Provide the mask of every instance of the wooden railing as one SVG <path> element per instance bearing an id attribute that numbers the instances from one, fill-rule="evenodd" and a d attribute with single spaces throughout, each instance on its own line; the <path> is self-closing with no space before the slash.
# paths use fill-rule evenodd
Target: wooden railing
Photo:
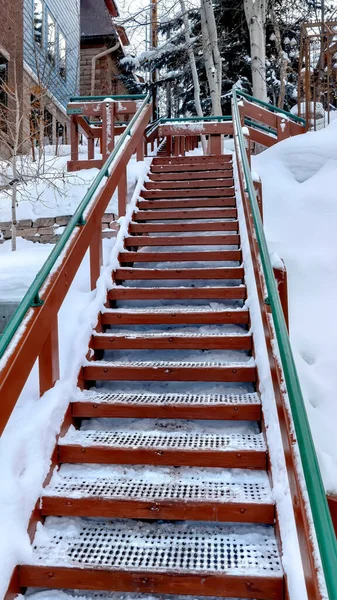
<path id="1" fill-rule="evenodd" d="M 39 378 L 40 396 L 52 387 L 59 377 L 58 327 L 58 313 L 61 306 L 86 252 L 90 249 L 90 270 L 91 288 L 95 288 L 102 263 L 101 219 L 114 192 L 118 186 L 119 216 L 126 215 L 126 168 L 135 151 L 140 159 L 143 155 L 144 133 L 150 119 L 152 108 L 146 97 L 89 189 L 56 245 L 30 287 L 0 339 L 0 434 L 3 432 L 36 360 L 39 360 Z M 104 186 L 99 186 L 106 179 Z"/>

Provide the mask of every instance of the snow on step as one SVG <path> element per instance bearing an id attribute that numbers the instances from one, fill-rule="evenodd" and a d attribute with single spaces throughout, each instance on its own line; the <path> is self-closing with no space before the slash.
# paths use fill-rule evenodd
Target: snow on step
<path id="1" fill-rule="evenodd" d="M 221 451 L 225 452 L 232 451 L 253 451 L 262 452 L 266 451 L 265 441 L 262 433 L 256 434 L 239 434 L 235 433 L 224 435 L 219 434 L 177 431 L 169 432 L 148 432 L 124 430 L 114 431 L 86 430 L 86 431 L 70 429 L 65 437 L 59 439 L 59 445 L 79 445 L 83 447 L 96 446 L 111 448 L 136 449 L 145 448 L 155 448 L 159 450 L 166 450 L 170 449 L 188 451 Z"/>
<path id="2" fill-rule="evenodd" d="M 132 339 L 147 339 L 158 338 L 169 339 L 173 337 L 184 339 L 184 338 L 207 339 L 211 337 L 221 338 L 226 337 L 231 337 L 234 335 L 226 330 L 224 333 L 220 332 L 212 333 L 214 332 L 206 333 L 189 333 L 188 330 L 185 332 L 179 332 L 172 334 L 173 333 L 157 332 L 159 333 L 153 332 L 148 333 L 146 332 L 135 332 L 117 333 L 116 334 L 114 330 L 106 333 L 102 333 L 94 331 L 93 334 L 94 337 L 107 338 L 118 338 L 125 339 L 123 338 Z M 236 337 L 248 337 L 247 331 L 242 331 L 242 330 L 235 334 Z"/>
<path id="3" fill-rule="evenodd" d="M 267 526 L 231 525 L 187 523 L 172 524 L 166 523 L 150 524 L 132 521 L 106 521 L 48 517 L 44 526 L 39 526 L 34 542 L 32 564 L 37 565 L 80 568 L 141 572 L 148 571 L 154 573 L 184 573 L 228 575 L 249 577 L 250 576 L 282 576 L 281 564 L 273 529 Z"/>
<path id="4" fill-rule="evenodd" d="M 191 475 L 187 469 L 178 469 L 161 474 L 160 469 L 143 469 L 136 474 L 136 478 L 132 477 L 135 469 L 130 469 L 130 474 L 114 469 L 102 470 L 86 468 L 80 474 L 76 469 L 72 471 L 68 468 L 64 475 L 62 470 L 54 476 L 51 483 L 44 491 L 44 497 L 65 497 L 73 499 L 90 497 L 106 499 L 150 501 L 177 500 L 183 502 L 250 503 L 273 504 L 271 490 L 267 477 L 262 477 L 258 473 L 249 477 L 228 473 L 217 474 L 217 478 L 207 469 L 190 469 L 192 473 L 196 470 L 196 476 Z M 143 480 L 138 474 L 142 473 Z"/>
<path id="5" fill-rule="evenodd" d="M 113 314 L 117 312 L 119 313 L 132 314 L 150 314 L 185 313 L 211 313 L 228 312 L 232 313 L 233 311 L 238 312 L 245 312 L 248 310 L 241 307 L 231 307 L 229 310 L 228 307 L 197 306 L 188 306 L 178 305 L 176 306 L 153 307 L 135 308 L 131 307 L 129 308 L 107 309 L 101 312 L 104 314 Z"/>
<path id="6" fill-rule="evenodd" d="M 199 362 L 197 361 L 183 361 L 179 359 L 167 361 L 150 361 L 146 360 L 142 361 L 131 361 L 127 359 L 123 360 L 105 361 L 104 360 L 98 361 L 85 361 L 84 365 L 91 367 L 118 368 L 123 367 L 136 368 L 167 369 L 177 367 L 192 369 L 201 368 L 205 369 L 227 367 L 254 367 L 255 363 L 254 359 L 248 356 L 246 362 L 217 361 L 207 362 L 201 358 Z"/>
<path id="7" fill-rule="evenodd" d="M 139 593 L 98 592 L 90 591 L 92 592 L 74 591 L 71 592 L 59 590 L 47 590 L 25 594 L 29 600 L 205 600 L 205 597 L 191 596 L 162 595 L 137 594 Z M 225 598 L 220 599 L 219 597 L 207 597 L 207 600 L 226 600 Z M 227 600 L 246 600 L 232 598 Z"/>
<path id="8" fill-rule="evenodd" d="M 138 393 L 132 394 L 110 393 L 99 393 L 85 392 L 81 398 L 73 400 L 73 402 L 92 402 L 96 404 L 118 404 L 122 403 L 126 404 L 149 405 L 159 406 L 164 404 L 167 405 L 194 405 L 217 406 L 242 404 L 249 405 L 261 405 L 258 393 L 250 393 L 242 395 L 228 394 L 179 394 L 175 393 L 155 394 L 146 394 Z"/>

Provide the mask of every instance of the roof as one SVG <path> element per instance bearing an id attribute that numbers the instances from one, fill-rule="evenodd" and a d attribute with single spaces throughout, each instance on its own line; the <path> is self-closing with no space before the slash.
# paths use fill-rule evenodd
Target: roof
<path id="1" fill-rule="evenodd" d="M 117 17 L 119 13 L 114 0 L 81 0 L 81 13 L 80 17 L 81 31 L 81 37 L 92 37 L 115 36 L 115 28 L 112 21 L 112 17 Z"/>

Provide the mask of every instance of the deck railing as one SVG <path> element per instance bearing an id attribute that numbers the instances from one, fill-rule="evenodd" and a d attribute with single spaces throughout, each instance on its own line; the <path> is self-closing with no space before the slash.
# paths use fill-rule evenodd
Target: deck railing
<path id="1" fill-rule="evenodd" d="M 259 252 L 267 294 L 265 302 L 270 307 L 288 397 L 307 491 L 312 515 L 307 514 L 307 522 L 310 532 L 316 536 L 320 557 L 325 579 L 329 600 L 337 600 L 337 545 L 332 522 L 329 510 L 313 440 L 291 346 L 270 258 L 269 253 L 247 155 L 245 139 L 243 134 L 239 108 L 239 98 L 240 94 L 233 90 L 232 106 L 234 134 L 239 165 L 242 170 L 244 181 L 243 193 L 248 197 L 250 211 L 253 219 L 255 234 Z M 311 525 L 312 516 L 314 532 Z M 312 544 L 316 541 L 311 539 Z"/>
<path id="2" fill-rule="evenodd" d="M 114 149 L 95 178 L 46 261 L 41 268 L 0 338 L 0 436 L 4 429 L 35 361 L 39 357 L 40 395 L 53 386 L 58 377 L 58 355 L 57 314 L 86 251 L 90 248 L 90 264 L 91 286 L 95 287 L 102 261 L 101 219 L 115 189 L 119 188 L 119 200 L 120 216 L 125 215 L 126 201 L 126 167 L 131 157 L 140 145 L 144 144 L 144 133 L 151 115 L 150 95 L 147 95 L 134 116 L 118 140 Z"/>

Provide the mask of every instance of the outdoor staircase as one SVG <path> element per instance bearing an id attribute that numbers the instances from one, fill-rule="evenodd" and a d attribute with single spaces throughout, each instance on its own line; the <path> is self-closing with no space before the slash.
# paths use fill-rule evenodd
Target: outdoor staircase
<path id="1" fill-rule="evenodd" d="M 45 488 L 40 510 L 46 520 L 36 533 L 32 563 L 20 567 L 20 585 L 28 588 L 86 590 L 88 599 L 105 600 L 164 598 L 167 593 L 172 600 L 209 596 L 229 599 L 284 600 L 285 586 L 275 522 L 275 506 L 268 472 L 268 449 L 264 435 L 249 309 L 246 305 L 245 269 L 242 258 L 231 155 L 216 156 L 160 157 L 153 159 L 150 175 L 133 216 L 105 308 L 92 335 L 88 357 L 78 379 L 86 391 L 71 403 L 71 426 L 58 441 L 58 459 L 62 466 Z"/>

